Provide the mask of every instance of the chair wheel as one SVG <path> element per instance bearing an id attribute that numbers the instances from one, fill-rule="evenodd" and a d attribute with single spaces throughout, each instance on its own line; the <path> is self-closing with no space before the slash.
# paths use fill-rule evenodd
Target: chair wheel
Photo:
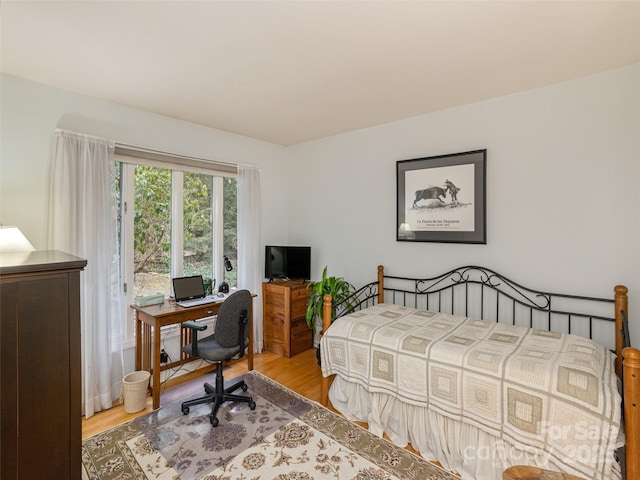
<path id="1" fill-rule="evenodd" d="M 213 427 L 217 427 L 219 423 L 218 418 L 212 415 L 210 417 L 210 422 Z"/>
<path id="2" fill-rule="evenodd" d="M 184 415 L 188 415 L 188 414 L 190 410 L 188 406 L 182 406 L 182 412 Z"/>
<path id="3" fill-rule="evenodd" d="M 249 406 L 251 410 L 255 410 L 256 406 L 256 403 L 252 400 L 248 402 Z"/>
<path id="4" fill-rule="evenodd" d="M 244 383 L 241 387 L 242 391 L 245 392 L 248 390 L 248 386 L 245 384 Z"/>

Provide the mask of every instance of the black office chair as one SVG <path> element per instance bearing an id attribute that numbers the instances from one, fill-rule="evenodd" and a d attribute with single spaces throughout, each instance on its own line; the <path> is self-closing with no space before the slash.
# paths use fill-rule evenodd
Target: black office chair
<path id="1" fill-rule="evenodd" d="M 183 351 L 192 356 L 216 362 L 216 383 L 215 388 L 208 383 L 204 383 L 205 396 L 197 399 L 182 402 L 182 411 L 185 416 L 189 413 L 189 407 L 200 404 L 213 403 L 210 419 L 211 423 L 215 428 L 218 424 L 217 411 L 222 404 L 228 401 L 248 402 L 250 409 L 254 410 L 257 406 L 251 397 L 231 394 L 240 387 L 245 393 L 248 387 L 243 380 L 228 388 L 224 389 L 223 366 L 223 361 L 238 357 L 242 357 L 248 345 L 248 339 L 250 326 L 249 315 L 252 299 L 249 290 L 238 290 L 225 299 L 219 310 L 215 326 L 215 333 L 198 341 L 197 334 L 204 330 L 208 327 L 193 321 L 182 322 L 182 327 L 192 329 L 192 343 L 184 346 Z"/>

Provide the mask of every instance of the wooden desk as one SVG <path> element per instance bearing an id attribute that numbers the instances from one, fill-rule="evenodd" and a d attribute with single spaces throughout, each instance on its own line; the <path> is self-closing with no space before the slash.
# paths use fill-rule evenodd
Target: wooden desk
<path id="1" fill-rule="evenodd" d="M 136 371 L 145 370 L 152 374 L 151 389 L 153 400 L 153 410 L 160 407 L 160 371 L 176 367 L 197 359 L 184 353 L 181 348 L 187 344 L 191 343 L 191 329 L 180 329 L 180 359 L 165 365 L 161 365 L 160 357 L 161 347 L 161 329 L 166 326 L 178 324 L 190 320 L 197 320 L 217 315 L 222 301 L 200 306 L 185 308 L 166 302 L 162 304 L 142 307 L 134 305 L 130 306 L 135 310 L 136 324 Z M 253 316 L 251 308 L 249 315 L 250 326 L 249 331 L 249 341 L 247 357 L 248 361 L 248 370 L 253 370 Z"/>

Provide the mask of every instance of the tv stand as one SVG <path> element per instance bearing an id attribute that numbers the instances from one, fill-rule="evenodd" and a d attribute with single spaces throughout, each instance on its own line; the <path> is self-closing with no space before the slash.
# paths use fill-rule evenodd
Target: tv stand
<path id="1" fill-rule="evenodd" d="M 292 282 L 300 281 L 304 286 L 308 282 L 310 282 L 310 280 L 304 279 L 291 279 L 288 277 L 283 277 L 279 278 L 269 278 L 267 282 L 265 283 L 272 283 L 276 281 L 281 282 Z"/>
<path id="2" fill-rule="evenodd" d="M 298 280 L 274 280 L 268 282 L 264 282 L 262 287 L 263 297 L 263 319 L 265 350 L 281 356 L 289 358 L 309 349 L 313 346 L 313 333 L 311 329 L 306 323 L 306 308 L 309 292 L 305 283 Z"/>

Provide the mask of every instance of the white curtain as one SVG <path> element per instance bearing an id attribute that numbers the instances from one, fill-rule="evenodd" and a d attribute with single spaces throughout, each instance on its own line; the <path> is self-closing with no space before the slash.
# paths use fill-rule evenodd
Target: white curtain
<path id="1" fill-rule="evenodd" d="M 83 413 L 87 418 L 97 412 L 111 407 L 114 399 L 119 399 L 123 376 L 122 330 L 117 227 L 117 208 L 115 183 L 114 142 L 68 131 L 55 130 L 50 181 L 49 248 L 74 254 L 87 260 L 87 267 L 81 275 L 81 326 Z"/>
<path id="2" fill-rule="evenodd" d="M 253 319 L 254 353 L 260 353 L 263 349 L 263 327 L 261 290 L 262 282 L 261 257 L 261 203 L 260 172 L 259 168 L 252 166 L 238 165 L 238 171 L 237 194 L 238 222 L 238 287 L 247 289 L 259 296 L 253 300 Z"/>

